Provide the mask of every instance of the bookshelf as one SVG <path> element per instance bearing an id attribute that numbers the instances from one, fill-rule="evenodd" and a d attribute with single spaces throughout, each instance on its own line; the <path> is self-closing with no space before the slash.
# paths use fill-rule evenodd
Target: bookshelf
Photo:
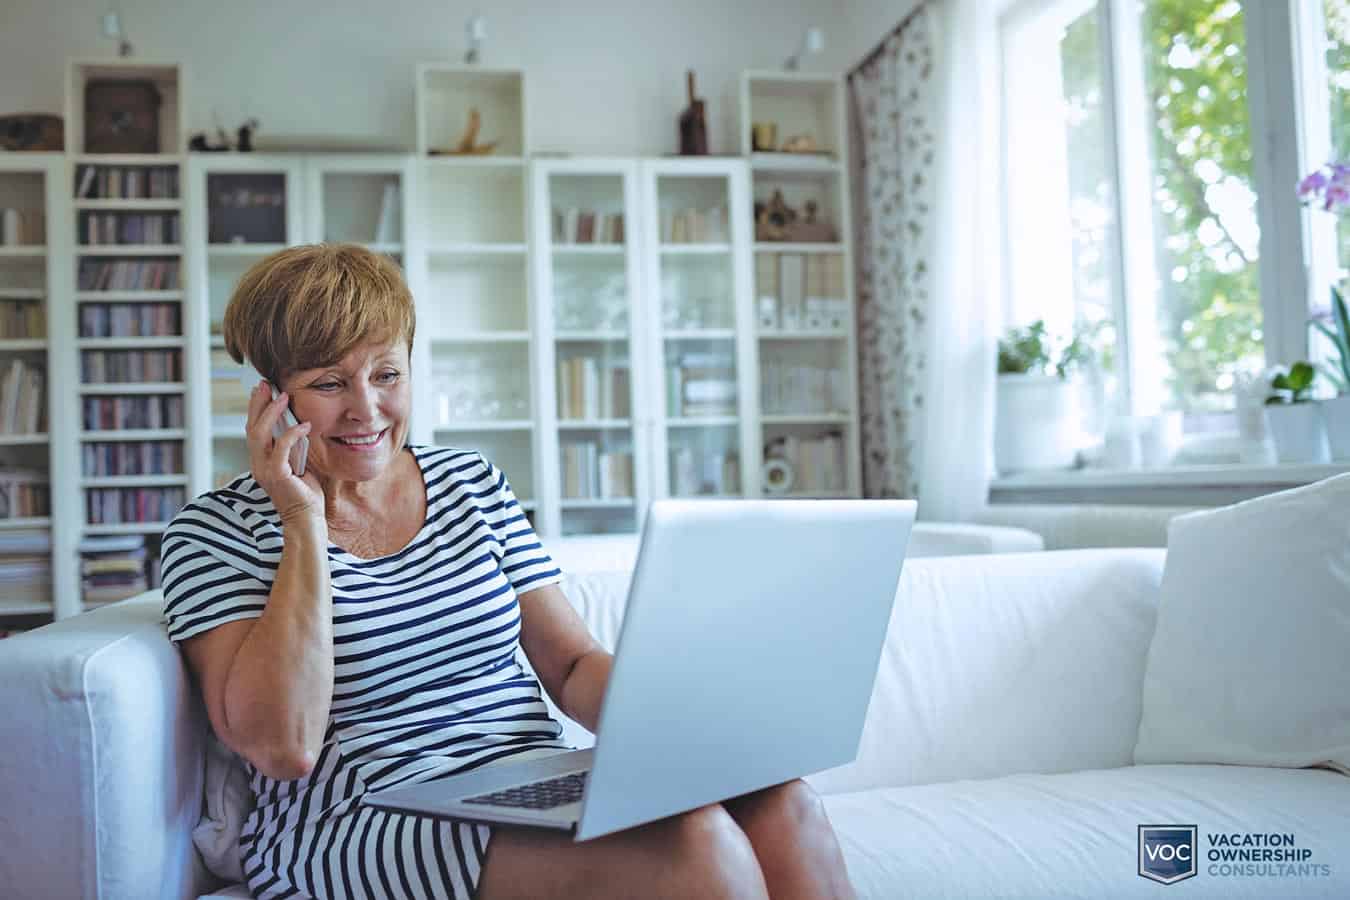
<path id="1" fill-rule="evenodd" d="M 68 68 L 66 105 L 70 172 L 67 184 L 75 289 L 71 312 L 71 378 L 63 380 L 73 421 L 71 480 L 61 488 L 63 516 L 79 516 L 76 548 L 81 569 L 75 609 L 111 602 L 159 585 L 159 538 L 164 526 L 188 499 L 194 431 L 185 427 L 195 394 L 185 365 L 191 307 L 184 300 L 192 283 L 185 277 L 184 159 L 182 69 L 177 63 L 114 61 L 73 61 Z M 85 94 L 101 83 L 155 97 L 155 116 L 149 125 L 129 112 L 134 131 L 153 136 L 153 146 L 137 146 L 134 152 L 118 152 L 98 141 L 97 111 Z"/>
<path id="2" fill-rule="evenodd" d="M 429 412 L 414 423 L 414 439 L 443 445 L 477 447 L 507 472 L 519 501 L 536 525 L 540 482 L 536 401 L 531 366 L 537 332 L 531 330 L 531 250 L 525 74 L 521 69 L 488 69 L 446 63 L 423 63 L 417 67 L 415 90 L 417 203 L 415 209 L 420 235 L 410 272 L 418 305 L 418 346 L 414 347 L 415 385 L 425 386 L 415 405 Z M 492 150 L 484 153 L 453 152 L 473 111 L 481 121 L 476 143 Z"/>
<path id="3" fill-rule="evenodd" d="M 760 492 L 765 496 L 861 497 L 853 262 L 844 85 L 837 76 L 787 72 L 749 71 L 742 73 L 740 89 L 741 150 L 752 172 L 743 206 L 754 211 L 754 289 L 762 460 Z"/>
<path id="4" fill-rule="evenodd" d="M 60 485 L 70 482 L 69 454 L 61 451 L 70 441 L 70 425 L 51 389 L 54 380 L 71 364 L 69 343 L 59 337 L 69 326 L 72 286 L 69 269 L 64 265 L 68 206 L 63 201 L 67 168 L 64 155 L 56 153 L 0 154 L 0 585 L 0 630 L 24 630 L 79 611 L 69 603 L 76 594 L 75 568 L 60 561 L 73 558 L 74 533 L 69 518 L 59 515 Z"/>

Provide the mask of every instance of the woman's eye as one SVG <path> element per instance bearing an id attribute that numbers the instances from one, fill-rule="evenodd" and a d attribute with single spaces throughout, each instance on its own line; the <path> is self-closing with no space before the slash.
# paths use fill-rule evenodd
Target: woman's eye
<path id="1" fill-rule="evenodd" d="M 399 376 L 398 371 L 387 371 L 382 373 L 377 377 L 385 383 L 391 383 L 397 380 Z"/>
<path id="2" fill-rule="evenodd" d="M 330 391 L 341 386 L 335 382 L 328 382 L 315 385 L 316 389 L 323 391 Z"/>

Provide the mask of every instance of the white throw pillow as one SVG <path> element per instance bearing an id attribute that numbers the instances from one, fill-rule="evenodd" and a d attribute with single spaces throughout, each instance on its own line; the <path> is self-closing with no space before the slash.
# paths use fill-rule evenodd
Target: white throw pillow
<path id="1" fill-rule="evenodd" d="M 1330 765 L 1350 775 L 1350 474 L 1215 510 L 1186 514 L 1171 521 L 1156 630 L 1146 662 L 1140 730 L 1134 756 L 1135 763 L 1209 763 L 1296 767 Z"/>
<path id="2" fill-rule="evenodd" d="M 243 881 L 239 839 L 244 822 L 253 809 L 254 803 L 247 773 L 241 759 L 218 739 L 213 732 L 208 732 L 204 779 L 204 805 L 202 817 L 193 830 L 192 839 L 208 869 L 217 876 L 233 882 Z"/>

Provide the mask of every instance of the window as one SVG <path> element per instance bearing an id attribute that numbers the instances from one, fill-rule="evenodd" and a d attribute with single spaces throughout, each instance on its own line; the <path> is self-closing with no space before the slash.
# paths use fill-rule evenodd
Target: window
<path id="1" fill-rule="evenodd" d="M 1270 223 L 1300 221 L 1294 187 L 1303 172 L 1326 161 L 1333 144 L 1342 159 L 1350 152 L 1350 0 L 1014 0 L 1000 22 L 1004 87 L 1005 319 L 1013 326 L 1044 318 L 1052 332 L 1087 331 L 1103 352 L 1089 431 L 1101 437 L 1103 422 L 1114 416 L 1181 410 L 1188 432 L 1237 431 L 1236 388 L 1271 365 L 1308 354 L 1306 326 L 1309 300 L 1325 302 L 1304 270 L 1304 239 Z M 1328 265 L 1350 266 L 1350 226 L 1342 221 L 1339 234 L 1310 249 Z M 1327 95 L 1318 114 L 1308 114 L 1313 92 L 1305 91 L 1303 116 L 1288 110 L 1296 83 L 1312 78 Z M 1293 123 L 1314 129 L 1319 121 L 1328 134 L 1322 159 L 1308 159 L 1315 142 Z"/>

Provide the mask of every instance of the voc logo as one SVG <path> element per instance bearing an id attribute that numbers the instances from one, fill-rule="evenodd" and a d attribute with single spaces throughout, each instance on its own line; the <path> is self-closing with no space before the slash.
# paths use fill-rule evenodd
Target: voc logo
<path id="1" fill-rule="evenodd" d="M 1138 830 L 1138 875 L 1165 884 L 1171 884 L 1195 876 L 1197 872 L 1196 854 L 1197 848 L 1197 825 L 1139 825 Z"/>

